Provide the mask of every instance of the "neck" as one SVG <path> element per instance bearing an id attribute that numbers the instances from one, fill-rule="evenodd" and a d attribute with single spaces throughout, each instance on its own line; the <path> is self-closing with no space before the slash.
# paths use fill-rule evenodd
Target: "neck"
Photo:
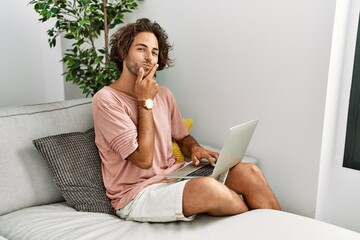
<path id="1" fill-rule="evenodd" d="M 135 85 L 136 77 L 135 77 L 131 74 L 127 73 L 124 71 L 119 78 L 119 79 L 114 82 L 115 83 L 110 84 L 110 88 L 111 87 L 116 90 L 131 96 L 134 97 L 136 97 L 135 92 Z"/>

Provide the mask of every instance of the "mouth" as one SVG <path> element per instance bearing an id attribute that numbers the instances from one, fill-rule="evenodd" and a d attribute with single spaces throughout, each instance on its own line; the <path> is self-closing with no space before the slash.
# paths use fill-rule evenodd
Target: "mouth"
<path id="1" fill-rule="evenodd" d="M 143 68 L 147 70 L 150 70 L 153 66 L 154 65 L 144 64 L 143 63 Z"/>

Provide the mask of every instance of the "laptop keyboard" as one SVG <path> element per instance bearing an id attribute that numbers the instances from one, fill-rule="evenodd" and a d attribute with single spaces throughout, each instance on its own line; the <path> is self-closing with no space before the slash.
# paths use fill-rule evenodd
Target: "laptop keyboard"
<path id="1" fill-rule="evenodd" d="M 186 175 L 187 176 L 210 176 L 212 173 L 214 168 L 211 164 L 207 164 L 198 169 Z"/>

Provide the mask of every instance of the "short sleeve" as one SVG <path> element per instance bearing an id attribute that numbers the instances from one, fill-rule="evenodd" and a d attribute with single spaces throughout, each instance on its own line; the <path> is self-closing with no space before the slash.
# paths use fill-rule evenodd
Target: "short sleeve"
<path id="1" fill-rule="evenodd" d="M 137 117 L 131 118 L 131 113 L 126 112 L 126 103 L 122 102 L 119 98 L 114 99 L 111 95 L 102 93 L 100 91 L 94 96 L 93 103 L 94 126 L 96 133 L 96 141 L 98 146 L 102 147 L 106 146 L 114 151 L 124 159 L 126 159 L 130 154 L 136 150 L 138 146 L 137 137 L 136 119 Z"/>
<path id="2" fill-rule="evenodd" d="M 182 116 L 179 108 L 176 102 L 174 95 L 169 91 L 168 90 L 169 98 L 169 99 L 171 107 L 171 126 L 172 138 L 176 140 L 180 140 L 189 135 L 189 132 L 187 128 L 182 119 Z"/>

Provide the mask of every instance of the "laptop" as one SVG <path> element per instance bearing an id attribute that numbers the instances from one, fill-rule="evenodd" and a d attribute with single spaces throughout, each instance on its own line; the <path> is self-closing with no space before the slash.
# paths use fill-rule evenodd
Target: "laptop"
<path id="1" fill-rule="evenodd" d="M 195 178 L 203 176 L 210 176 L 217 179 L 221 174 L 226 173 L 226 176 L 228 170 L 237 164 L 240 163 L 244 156 L 252 136 L 259 120 L 256 119 L 230 128 L 229 133 L 223 145 L 218 158 L 214 167 L 206 160 L 202 160 L 200 164 L 196 166 L 191 162 L 190 162 L 181 168 L 174 171 L 166 175 L 167 178 L 173 178 L 186 179 Z"/>

